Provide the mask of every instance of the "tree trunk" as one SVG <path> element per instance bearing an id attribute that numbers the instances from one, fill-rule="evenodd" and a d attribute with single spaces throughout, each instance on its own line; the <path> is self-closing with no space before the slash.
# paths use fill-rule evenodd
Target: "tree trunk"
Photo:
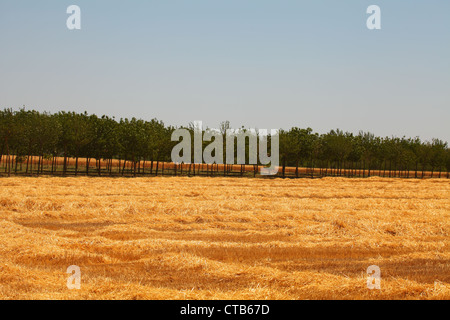
<path id="1" fill-rule="evenodd" d="M 6 142 L 7 156 L 7 162 L 6 166 L 8 173 L 8 177 L 12 176 L 11 175 L 11 171 L 10 156 L 9 146 L 8 142 Z"/>
<path id="2" fill-rule="evenodd" d="M 26 173 L 27 174 L 28 174 L 29 168 L 30 156 L 28 153 L 27 158 Z"/>
<path id="3" fill-rule="evenodd" d="M 38 159 L 37 174 L 38 176 L 40 172 L 41 159 L 41 157 L 39 154 Z"/>
<path id="4" fill-rule="evenodd" d="M 0 168 L 1 166 L 1 165 L 3 157 L 4 150 L 4 146 L 2 143 L 2 148 L 0 154 Z"/>
<path id="5" fill-rule="evenodd" d="M 124 158 L 124 162 L 122 170 L 122 176 L 124 176 L 125 169 L 127 160 L 125 159 Z"/>
<path id="6" fill-rule="evenodd" d="M 89 176 L 89 170 L 91 158 L 87 158 L 86 161 L 86 175 Z"/>
<path id="7" fill-rule="evenodd" d="M 41 174 L 44 174 L 43 167 L 44 169 L 44 154 L 42 154 L 42 157 L 41 170 L 40 169 Z M 48 165 L 48 159 L 47 161 L 47 167 Z"/>
<path id="8" fill-rule="evenodd" d="M 366 162 L 364 159 L 363 164 L 363 178 L 365 178 L 365 172 Z"/>
<path id="9" fill-rule="evenodd" d="M 18 157 L 16 154 L 16 156 L 15 159 L 16 157 L 15 164 L 15 168 L 14 173 L 17 174 L 18 164 Z M 17 155 L 17 152 L 16 153 Z"/>
<path id="10" fill-rule="evenodd" d="M 65 149 L 64 153 L 64 157 L 63 170 L 63 176 L 66 176 L 67 164 L 67 152 Z"/>
<path id="11" fill-rule="evenodd" d="M 392 160 L 390 160 L 389 163 L 389 178 L 391 178 L 392 164 Z"/>

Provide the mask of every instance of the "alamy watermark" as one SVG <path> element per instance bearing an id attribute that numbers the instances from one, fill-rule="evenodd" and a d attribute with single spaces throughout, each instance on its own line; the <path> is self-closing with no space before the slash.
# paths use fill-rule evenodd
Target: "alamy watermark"
<path id="1" fill-rule="evenodd" d="M 81 10 L 79 6 L 75 5 L 72 5 L 67 8 L 66 13 L 71 15 L 67 18 L 66 25 L 69 30 L 81 30 Z M 366 25 L 369 30 L 381 30 L 381 10 L 379 6 L 375 5 L 370 5 L 366 11 L 367 14 L 371 14 L 367 20 Z"/>
<path id="2" fill-rule="evenodd" d="M 81 289 L 81 272 L 80 267 L 76 266 L 77 265 L 73 265 L 68 267 L 66 273 L 71 274 L 68 278 L 67 281 L 67 288 L 71 290 L 76 289 L 78 290 Z"/>
<path id="3" fill-rule="evenodd" d="M 367 288 L 371 290 L 376 289 L 381 289 L 381 270 L 379 266 L 375 265 L 372 265 L 367 268 L 367 274 L 369 274 L 369 276 L 367 280 Z"/>
<path id="4" fill-rule="evenodd" d="M 375 5 L 372 5 L 367 8 L 367 14 L 371 14 L 371 15 L 367 20 L 366 24 L 368 29 L 371 30 L 380 30 L 381 28 L 381 10 L 379 6 Z"/>
<path id="5" fill-rule="evenodd" d="M 71 15 L 67 18 L 66 25 L 69 30 L 80 30 L 81 28 L 81 10 L 79 6 L 75 5 L 71 5 L 66 9 L 67 14 Z"/>
<path id="6" fill-rule="evenodd" d="M 192 130 L 181 128 L 175 130 L 171 136 L 172 141 L 180 141 L 172 150 L 171 157 L 173 163 L 180 163 L 191 164 L 193 154 L 193 163 L 198 164 L 224 164 L 231 165 L 235 164 L 246 165 L 244 164 L 255 165 L 260 164 L 267 167 L 261 167 L 261 175 L 275 175 L 278 173 L 279 161 L 279 129 L 274 129 L 270 130 L 270 135 L 268 129 L 231 129 L 221 130 L 208 128 L 203 131 L 202 121 L 195 121 Z M 214 140 L 203 149 L 203 141 L 210 142 L 214 137 Z M 224 141 L 226 146 L 225 163 L 224 160 Z M 268 150 L 268 145 L 270 139 L 270 153 Z M 193 142 L 192 144 L 191 131 L 193 131 Z M 238 142 L 235 149 L 235 141 Z M 235 150 L 238 155 L 235 157 Z M 248 138 L 248 144 L 245 142 Z"/>

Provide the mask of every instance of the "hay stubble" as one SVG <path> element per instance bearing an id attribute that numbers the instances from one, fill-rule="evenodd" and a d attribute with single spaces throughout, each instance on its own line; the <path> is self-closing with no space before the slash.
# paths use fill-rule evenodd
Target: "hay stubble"
<path id="1" fill-rule="evenodd" d="M 450 299 L 450 253 L 449 249 L 450 213 L 450 183 L 446 180 L 358 179 L 332 178 L 312 180 L 205 178 L 13 178 L 0 180 L 0 298 L 6 299 Z M 82 273 L 81 290 L 67 290 L 65 269 L 71 265 L 79 265 Z M 372 264 L 381 267 L 381 290 L 367 290 L 365 269 Z"/>

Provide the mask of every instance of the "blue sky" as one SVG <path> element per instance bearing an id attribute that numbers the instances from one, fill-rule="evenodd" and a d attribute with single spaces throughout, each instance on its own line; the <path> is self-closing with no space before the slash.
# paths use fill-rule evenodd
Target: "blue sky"
<path id="1" fill-rule="evenodd" d="M 24 106 L 44 111 L 74 110 L 119 117 L 157 118 L 171 125 L 186 125 L 193 120 L 201 120 L 210 127 L 217 127 L 222 120 L 230 120 L 233 127 L 286 128 L 293 126 L 310 127 L 321 133 L 337 128 L 353 132 L 368 130 L 378 135 L 419 136 L 426 140 L 435 137 L 450 141 L 450 2 L 446 0 L 417 1 L 351 0 L 344 1 L 324 0 L 239 0 L 200 0 L 120 1 L 92 0 L 50 1 L 0 0 L 0 108 Z M 373 3 L 381 7 L 382 29 L 370 31 L 366 27 L 366 8 Z M 73 3 L 81 7 L 81 31 L 71 31 L 66 28 L 67 7 Z"/>

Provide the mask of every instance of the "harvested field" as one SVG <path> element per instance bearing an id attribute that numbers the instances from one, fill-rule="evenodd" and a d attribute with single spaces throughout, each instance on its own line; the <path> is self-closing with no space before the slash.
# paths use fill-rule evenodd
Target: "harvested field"
<path id="1" fill-rule="evenodd" d="M 130 179 L 124 178 L 5 178 L 0 180 L 0 299 L 450 299 L 450 184 L 448 179 L 433 179 L 421 180 L 372 178 L 364 179 L 329 178 L 309 180 L 163 177 Z M 66 285 L 68 276 L 66 270 L 72 264 L 81 268 L 81 290 L 69 290 Z M 367 267 L 377 265 L 381 270 L 381 290 L 367 289 Z"/>

